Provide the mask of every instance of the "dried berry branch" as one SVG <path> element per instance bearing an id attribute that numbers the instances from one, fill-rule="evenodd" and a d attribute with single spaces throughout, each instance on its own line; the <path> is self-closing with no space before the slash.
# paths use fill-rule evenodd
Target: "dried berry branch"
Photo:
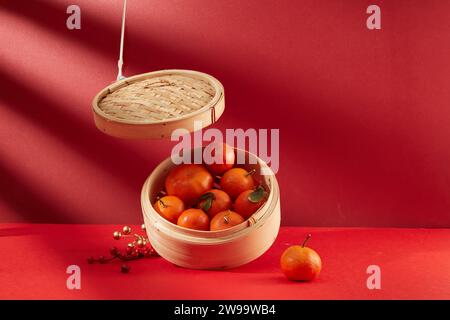
<path id="1" fill-rule="evenodd" d="M 117 259 L 123 261 L 131 261 L 140 259 L 144 258 L 159 257 L 158 253 L 153 249 L 154 248 L 150 245 L 147 234 L 143 235 L 136 233 L 132 234 L 132 229 L 128 226 L 124 226 L 121 231 L 113 231 L 113 240 L 120 240 L 126 238 L 131 238 L 134 240 L 127 243 L 126 249 L 122 252 L 116 247 L 112 247 L 110 250 L 110 257 L 100 256 L 98 258 L 90 257 L 87 260 L 89 264 L 97 263 L 104 264 L 113 261 Z M 125 264 L 121 266 L 121 273 L 127 273 L 130 271 L 130 267 Z M 141 229 L 145 232 L 145 225 L 141 225 Z"/>

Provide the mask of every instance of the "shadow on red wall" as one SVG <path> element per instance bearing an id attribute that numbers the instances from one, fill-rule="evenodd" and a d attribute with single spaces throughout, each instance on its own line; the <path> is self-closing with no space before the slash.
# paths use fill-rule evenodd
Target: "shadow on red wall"
<path id="1" fill-rule="evenodd" d="M 280 128 L 280 180 L 283 223 L 289 225 L 346 226 L 450 226 L 450 154 L 447 141 L 450 134 L 450 113 L 448 109 L 450 69 L 447 56 L 450 44 L 444 40 L 450 31 L 449 4 L 423 5 L 421 1 L 388 3 L 381 2 L 383 30 L 369 31 L 365 26 L 366 1 L 307 1 L 301 2 L 249 1 L 244 4 L 238 1 L 216 2 L 198 1 L 148 1 L 130 2 L 125 51 L 126 75 L 171 67 L 195 69 L 213 74 L 224 83 L 228 107 L 216 128 Z M 145 178 L 155 165 L 170 154 L 171 141 L 123 141 L 102 135 L 94 127 L 90 111 L 90 101 L 95 93 L 114 79 L 120 23 L 121 1 L 78 1 L 82 11 L 82 30 L 68 31 L 65 25 L 67 1 L 11 1 L 0 3 L 2 24 L 0 34 L 6 43 L 0 67 L 1 104 L 0 121 L 3 140 L 0 145 L 2 179 L 0 208 L 3 221 L 140 223 L 139 192 Z"/>

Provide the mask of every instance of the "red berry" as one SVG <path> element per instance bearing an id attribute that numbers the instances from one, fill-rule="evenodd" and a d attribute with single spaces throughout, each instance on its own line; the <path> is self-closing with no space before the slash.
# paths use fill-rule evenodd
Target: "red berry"
<path id="1" fill-rule="evenodd" d="M 129 273 L 129 272 L 131 268 L 129 265 L 125 264 L 124 263 L 121 267 L 121 272 L 124 273 Z"/>

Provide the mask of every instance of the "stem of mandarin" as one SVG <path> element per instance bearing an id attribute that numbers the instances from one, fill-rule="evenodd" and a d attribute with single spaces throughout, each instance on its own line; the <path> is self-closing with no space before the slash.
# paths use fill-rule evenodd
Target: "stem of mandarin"
<path id="1" fill-rule="evenodd" d="M 160 202 L 163 207 L 163 208 L 167 208 L 169 206 L 167 205 L 160 199 L 158 201 Z"/>
<path id="2" fill-rule="evenodd" d="M 253 175 L 256 171 L 256 169 L 253 169 L 249 171 L 245 176 L 247 177 Z"/>
<path id="3" fill-rule="evenodd" d="M 308 234 L 304 241 L 302 245 L 302 248 L 304 248 L 306 244 L 309 240 L 311 238 L 311 234 Z"/>

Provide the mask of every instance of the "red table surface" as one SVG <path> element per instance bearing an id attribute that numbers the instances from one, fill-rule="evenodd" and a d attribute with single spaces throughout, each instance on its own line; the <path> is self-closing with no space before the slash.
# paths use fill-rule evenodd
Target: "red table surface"
<path id="1" fill-rule="evenodd" d="M 450 229 L 336 228 L 282 227 L 275 243 L 268 252 L 258 259 L 242 267 L 224 271 L 191 270 L 177 267 L 161 258 L 146 259 L 130 262 L 131 270 L 129 274 L 119 273 L 120 262 L 89 265 L 85 259 L 89 256 L 107 255 L 110 247 L 117 245 L 125 246 L 125 239 L 119 242 L 112 239 L 112 232 L 120 227 L 109 225 L 56 225 L 34 224 L 0 224 L 0 299 L 7 299 L 450 299 Z M 307 233 L 313 233 L 309 245 L 322 256 L 323 268 L 319 279 L 310 283 L 289 282 L 279 270 L 279 258 L 284 249 L 291 245 L 301 242 Z M 69 290 L 66 286 L 66 267 L 73 264 L 79 265 L 81 269 L 81 290 Z M 378 265 L 381 269 L 381 290 L 369 290 L 366 285 L 367 275 L 366 270 L 369 265 Z"/>

